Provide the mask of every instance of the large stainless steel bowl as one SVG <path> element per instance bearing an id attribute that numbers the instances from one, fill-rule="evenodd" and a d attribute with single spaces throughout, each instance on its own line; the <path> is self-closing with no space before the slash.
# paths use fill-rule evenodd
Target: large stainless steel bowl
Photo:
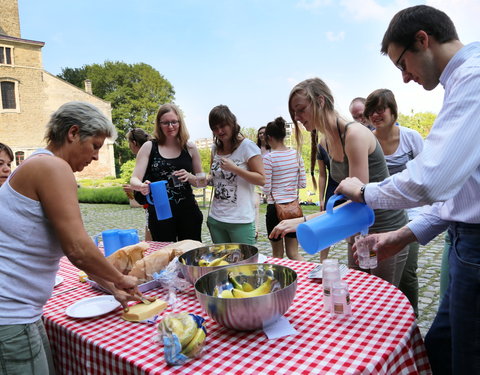
<path id="1" fill-rule="evenodd" d="M 196 296 L 205 312 L 214 320 L 225 327 L 240 331 L 260 329 L 281 317 L 290 307 L 295 296 L 297 284 L 297 275 L 295 271 L 287 267 L 274 264 L 252 264 L 250 265 L 228 266 L 209 273 L 199 278 L 195 284 Z M 232 289 L 233 286 L 228 277 L 229 272 L 233 274 L 239 283 L 248 282 L 255 288 L 261 285 L 268 277 L 272 277 L 276 281 L 271 292 L 267 294 L 248 298 L 224 298 L 213 295 L 227 289 Z"/>
<path id="2" fill-rule="evenodd" d="M 225 266 L 199 266 L 199 262 L 202 260 L 209 262 L 227 255 L 225 259 L 230 265 L 253 263 L 258 263 L 258 248 L 251 245 L 235 243 L 226 243 L 224 244 L 217 244 L 205 246 L 190 250 L 186 252 L 179 257 L 180 269 L 186 280 L 193 284 L 202 276 L 212 271 L 223 268 Z"/>

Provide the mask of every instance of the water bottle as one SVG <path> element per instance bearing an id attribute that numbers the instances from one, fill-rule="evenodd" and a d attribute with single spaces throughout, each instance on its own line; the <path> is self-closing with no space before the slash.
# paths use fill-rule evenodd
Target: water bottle
<path id="1" fill-rule="evenodd" d="M 333 282 L 331 290 L 331 302 L 332 306 L 331 311 L 331 316 L 334 318 L 342 318 L 351 315 L 351 305 L 349 293 L 348 288 L 348 284 L 344 281 L 341 280 Z"/>
<path id="2" fill-rule="evenodd" d="M 332 296 L 331 291 L 332 293 L 332 286 L 334 282 L 341 280 L 339 268 L 337 263 L 337 265 L 330 265 L 324 268 L 323 269 L 322 278 L 323 290 L 323 294 L 324 310 L 331 313 L 332 305 L 332 299 L 331 301 Z"/>

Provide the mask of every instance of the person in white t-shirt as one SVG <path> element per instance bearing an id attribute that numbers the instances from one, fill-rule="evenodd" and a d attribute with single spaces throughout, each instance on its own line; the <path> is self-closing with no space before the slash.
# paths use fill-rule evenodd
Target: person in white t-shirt
<path id="1" fill-rule="evenodd" d="M 398 108 L 393 91 L 386 89 L 378 89 L 369 94 L 366 100 L 364 115 L 375 128 L 373 132 L 377 138 L 382 148 L 390 175 L 393 175 L 405 169 L 407 163 L 418 155 L 423 149 L 423 140 L 420 134 L 416 130 L 401 126 L 397 124 L 398 112 Z M 412 242 L 409 246 L 409 252 L 399 285 L 399 289 L 404 293 L 411 303 L 415 313 L 418 317 L 418 279 L 417 274 L 419 242 Z M 421 209 L 419 207 L 406 209 L 409 220 L 414 219 Z"/>
<path id="2" fill-rule="evenodd" d="M 211 172 L 211 181 L 214 187 L 214 193 L 207 222 L 213 243 L 236 243 L 255 244 L 255 204 L 254 185 L 264 186 L 265 176 L 263 162 L 260 150 L 254 142 L 244 137 L 240 132 L 240 127 L 235 116 L 226 105 L 218 105 L 212 109 L 209 115 L 209 124 L 214 136 L 214 145 L 212 149 Z"/>

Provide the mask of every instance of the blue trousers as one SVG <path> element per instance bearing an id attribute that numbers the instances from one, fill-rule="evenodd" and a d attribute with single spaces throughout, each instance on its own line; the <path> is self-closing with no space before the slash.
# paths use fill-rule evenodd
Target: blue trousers
<path id="1" fill-rule="evenodd" d="M 449 229 L 451 243 L 449 251 L 449 283 L 434 321 L 425 338 L 425 344 L 434 375 L 452 374 L 456 375 L 473 374 L 480 374 L 480 224 L 453 223 Z"/>

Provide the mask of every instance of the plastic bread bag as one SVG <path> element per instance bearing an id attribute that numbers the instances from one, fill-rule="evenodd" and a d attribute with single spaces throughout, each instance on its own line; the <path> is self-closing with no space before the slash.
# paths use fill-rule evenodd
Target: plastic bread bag
<path id="1" fill-rule="evenodd" d="M 168 294 L 167 299 L 168 304 L 174 309 L 177 304 L 177 298 L 176 293 L 189 290 L 191 286 L 185 279 L 179 276 L 178 257 L 175 257 L 167 266 L 166 268 L 158 272 L 156 272 L 151 276 L 158 282 L 159 282 L 163 289 L 167 291 Z"/>
<path id="2" fill-rule="evenodd" d="M 163 343 L 164 347 L 164 354 L 166 362 L 170 365 L 181 365 L 191 358 L 199 358 L 202 354 L 205 344 L 207 332 L 205 325 L 205 319 L 200 316 L 183 312 L 184 313 L 172 313 L 165 315 L 159 324 L 158 328 L 160 339 Z"/>

